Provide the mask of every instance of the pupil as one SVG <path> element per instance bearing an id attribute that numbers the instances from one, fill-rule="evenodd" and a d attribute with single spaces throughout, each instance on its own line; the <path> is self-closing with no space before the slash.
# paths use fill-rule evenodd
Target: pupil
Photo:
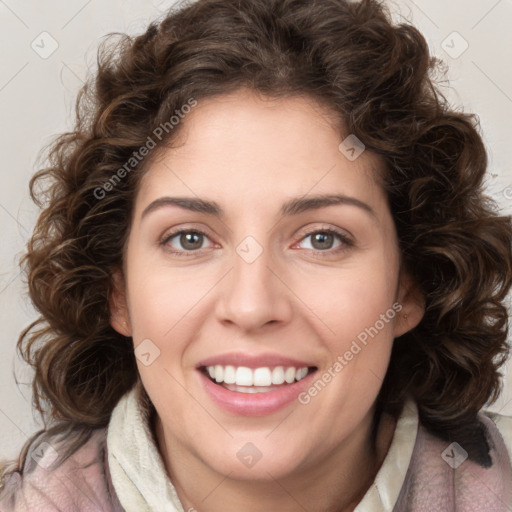
<path id="1" fill-rule="evenodd" d="M 187 233 L 182 235 L 181 238 L 180 243 L 181 241 L 183 247 L 185 248 L 192 249 L 196 249 L 200 247 L 201 245 L 201 237 L 202 235 L 198 233 L 190 232 L 192 233 Z M 195 236 L 196 238 L 195 242 L 192 240 Z M 198 241 L 200 242 L 198 245 Z"/>
<path id="2" fill-rule="evenodd" d="M 320 247 L 317 248 L 324 248 L 322 249 L 329 248 L 332 244 L 332 237 L 334 236 L 328 233 L 317 233 L 313 238 L 314 242 L 320 242 Z M 327 243 L 324 242 L 327 240 Z M 315 243 L 312 244 L 315 245 Z"/>

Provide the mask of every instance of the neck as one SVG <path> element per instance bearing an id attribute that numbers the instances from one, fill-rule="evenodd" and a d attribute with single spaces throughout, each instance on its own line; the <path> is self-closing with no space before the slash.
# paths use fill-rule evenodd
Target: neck
<path id="1" fill-rule="evenodd" d="M 275 510 L 282 512 L 295 512 L 299 510 L 313 510 L 324 512 L 352 512 L 371 485 L 389 449 L 396 424 L 395 419 L 384 413 L 375 425 L 373 407 L 354 433 L 353 437 L 344 441 L 318 464 L 303 467 L 278 480 L 271 477 L 263 480 L 246 480 L 234 479 L 213 470 L 184 447 L 173 441 L 156 414 L 154 427 L 157 441 L 168 473 L 185 510 L 220 512 Z"/>

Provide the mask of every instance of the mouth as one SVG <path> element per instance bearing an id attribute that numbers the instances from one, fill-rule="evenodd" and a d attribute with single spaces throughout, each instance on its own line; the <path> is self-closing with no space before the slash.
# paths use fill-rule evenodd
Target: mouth
<path id="1" fill-rule="evenodd" d="M 317 366 L 277 366 L 271 367 L 267 366 L 252 368 L 245 366 L 224 365 L 216 364 L 218 365 L 201 366 L 199 371 L 213 383 L 227 390 L 238 393 L 254 394 L 255 393 L 267 393 L 289 387 L 301 381 L 313 373 L 317 370 Z"/>
<path id="2" fill-rule="evenodd" d="M 261 353 L 230 352 L 210 357 L 199 362 L 196 368 L 200 383 L 208 400 L 225 412 L 239 416 L 261 416 L 270 415 L 298 403 L 298 395 L 311 385 L 318 367 L 311 364 L 311 359 L 298 359 L 271 352 Z"/>

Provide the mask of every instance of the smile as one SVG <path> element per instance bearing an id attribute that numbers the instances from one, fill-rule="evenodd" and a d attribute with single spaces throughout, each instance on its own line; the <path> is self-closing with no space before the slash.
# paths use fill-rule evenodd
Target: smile
<path id="1" fill-rule="evenodd" d="M 222 361 L 218 358 L 204 362 L 197 368 L 202 386 L 210 400 L 217 406 L 226 412 L 240 416 L 262 416 L 274 413 L 296 402 L 299 394 L 309 386 L 317 367 L 306 365 L 302 362 L 279 358 L 272 361 L 267 358 L 248 359 L 241 356 L 223 358 L 229 361 Z"/>
<path id="2" fill-rule="evenodd" d="M 278 388 L 278 386 L 292 384 L 301 380 L 306 377 L 313 368 L 303 367 L 298 368 L 292 367 L 277 366 L 273 368 L 267 367 L 252 368 L 241 366 L 236 367 L 231 365 L 205 366 L 205 370 L 213 381 L 232 391 L 247 393 L 269 392 Z"/>

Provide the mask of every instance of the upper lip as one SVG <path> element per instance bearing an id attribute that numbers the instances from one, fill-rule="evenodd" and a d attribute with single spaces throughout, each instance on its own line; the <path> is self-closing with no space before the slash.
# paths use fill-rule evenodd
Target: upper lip
<path id="1" fill-rule="evenodd" d="M 266 353 L 255 355 L 251 355 L 244 353 L 236 352 L 232 352 L 211 357 L 201 361 L 197 366 L 198 368 L 219 365 L 225 366 L 229 365 L 237 367 L 241 366 L 250 368 L 269 367 L 275 367 L 279 366 L 300 368 L 314 366 L 309 362 L 303 361 L 285 356 L 276 354 Z"/>

